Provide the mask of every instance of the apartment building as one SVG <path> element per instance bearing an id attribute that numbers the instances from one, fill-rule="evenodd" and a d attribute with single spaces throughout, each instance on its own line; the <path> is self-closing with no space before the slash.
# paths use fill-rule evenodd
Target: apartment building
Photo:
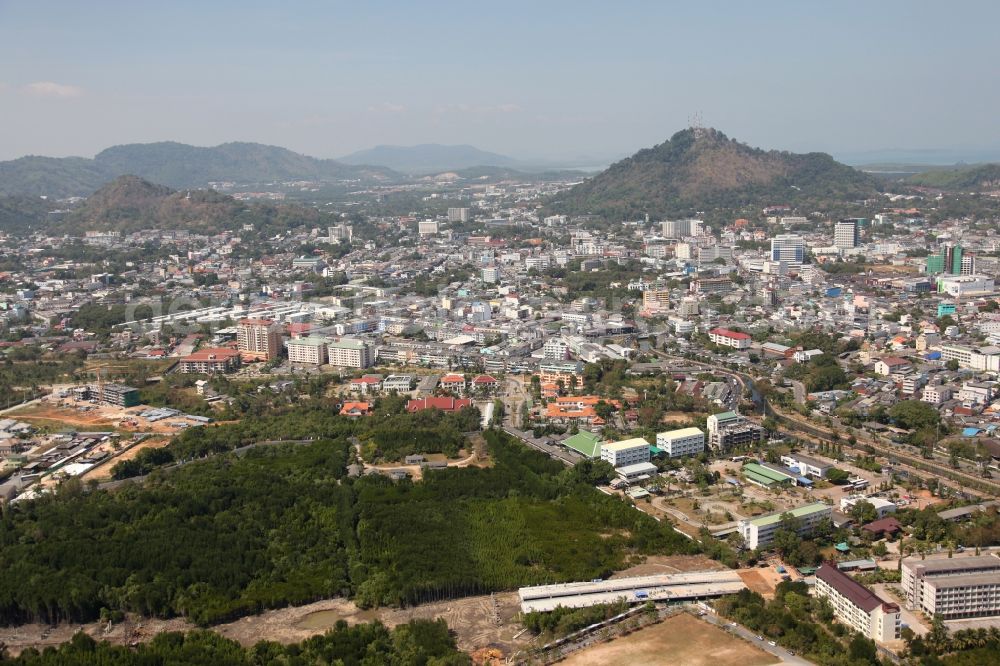
<path id="1" fill-rule="evenodd" d="M 209 374 L 230 372 L 238 368 L 240 363 L 240 352 L 229 348 L 205 348 L 181 358 L 179 364 L 179 372 L 184 373 L 190 373 Z"/>
<path id="2" fill-rule="evenodd" d="M 606 443 L 601 445 L 601 459 L 606 461 L 616 468 L 650 461 L 650 448 L 648 442 L 641 438 L 634 438 L 614 443 Z"/>
<path id="3" fill-rule="evenodd" d="M 563 338 L 553 337 L 546 340 L 542 349 L 544 359 L 558 361 L 566 360 L 569 356 L 570 346 Z"/>
<path id="4" fill-rule="evenodd" d="M 243 357 L 252 360 L 270 361 L 279 358 L 281 338 L 281 326 L 270 319 L 244 319 L 239 321 L 237 328 L 237 346 Z"/>
<path id="5" fill-rule="evenodd" d="M 901 573 L 901 586 L 909 609 L 922 611 L 930 617 L 938 615 L 947 620 L 952 619 L 995 616 L 1000 615 L 1000 558 L 992 556 L 941 558 L 923 560 L 914 558 L 903 559 Z"/>
<path id="6" fill-rule="evenodd" d="M 646 289 L 643 293 L 643 297 L 642 310 L 652 312 L 659 312 L 668 310 L 670 307 L 670 290 Z"/>
<path id="7" fill-rule="evenodd" d="M 691 427 L 659 433 L 656 436 L 656 446 L 664 451 L 668 457 L 673 458 L 701 454 L 705 448 L 705 435 L 699 428 Z"/>
<path id="8" fill-rule="evenodd" d="M 921 395 L 921 401 L 934 405 L 938 405 L 946 401 L 951 399 L 952 393 L 951 389 L 943 385 L 938 384 L 934 385 L 929 385 L 924 388 Z"/>
<path id="9" fill-rule="evenodd" d="M 782 526 L 782 516 L 788 514 L 798 525 L 798 534 L 802 536 L 807 535 L 823 522 L 832 520 L 832 506 L 822 503 L 813 503 L 785 511 L 780 511 L 750 519 L 739 520 L 738 531 L 741 535 L 747 548 L 751 549 L 766 548 L 772 543 L 775 534 Z"/>
<path id="10" fill-rule="evenodd" d="M 336 341 L 330 341 L 327 345 L 328 362 L 332 365 L 356 368 L 366 368 L 371 366 L 373 361 L 373 354 L 371 346 L 361 340 L 346 338 Z"/>
<path id="11" fill-rule="evenodd" d="M 309 336 L 289 340 L 286 345 L 289 361 L 296 364 L 317 365 L 324 365 L 327 361 L 327 349 L 328 339 L 316 336 Z"/>
<path id="12" fill-rule="evenodd" d="M 885 643 L 899 638 L 901 625 L 899 605 L 884 600 L 840 570 L 833 563 L 824 563 L 816 572 L 815 596 L 827 599 L 832 607 L 837 620 L 866 637 L 880 643 Z"/>
<path id="13" fill-rule="evenodd" d="M 731 347 L 738 350 L 741 350 L 750 348 L 752 339 L 750 335 L 745 333 L 732 331 L 722 328 L 713 328 L 708 333 L 711 342 L 718 345 Z"/>

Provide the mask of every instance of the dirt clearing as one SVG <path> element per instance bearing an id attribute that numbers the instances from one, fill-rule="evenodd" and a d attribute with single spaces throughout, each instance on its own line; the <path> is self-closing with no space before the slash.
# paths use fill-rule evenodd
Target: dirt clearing
<path id="1" fill-rule="evenodd" d="M 663 664 L 675 664 L 687 666 L 762 666 L 780 663 L 775 657 L 720 629 L 699 620 L 686 613 L 681 613 L 653 626 L 642 629 L 625 637 L 574 653 L 559 663 L 568 666 L 595 666 L 609 664 L 628 664 L 632 666 L 659 666 Z"/>

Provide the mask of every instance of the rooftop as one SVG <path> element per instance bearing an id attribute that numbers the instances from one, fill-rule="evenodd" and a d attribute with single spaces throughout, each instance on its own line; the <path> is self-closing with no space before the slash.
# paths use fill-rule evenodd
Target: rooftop
<path id="1" fill-rule="evenodd" d="M 822 503 L 812 503 L 784 511 L 776 512 L 757 517 L 748 521 L 749 523 L 758 527 L 762 527 L 780 522 L 782 516 L 788 514 L 795 518 L 799 518 L 809 516 L 818 513 L 832 510 L 832 506 Z"/>
<path id="2" fill-rule="evenodd" d="M 881 606 L 898 609 L 897 605 L 886 602 L 862 585 L 840 570 L 834 565 L 825 562 L 816 572 L 817 579 L 822 580 L 856 606 L 869 613 Z"/>
<path id="3" fill-rule="evenodd" d="M 634 438 L 626 440 L 612 443 L 606 443 L 601 446 L 602 450 L 617 451 L 643 446 L 649 447 L 649 443 L 643 438 Z"/>
<path id="4" fill-rule="evenodd" d="M 656 434 L 658 437 L 661 436 L 672 438 L 690 437 L 699 435 L 703 435 L 703 433 L 699 428 L 693 427 L 677 429 Z"/>

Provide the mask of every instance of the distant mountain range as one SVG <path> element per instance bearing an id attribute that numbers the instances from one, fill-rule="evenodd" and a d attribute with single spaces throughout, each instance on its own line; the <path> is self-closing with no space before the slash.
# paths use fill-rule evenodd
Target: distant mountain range
<path id="1" fill-rule="evenodd" d="M 615 163 L 601 173 L 560 195 L 551 205 L 552 209 L 572 213 L 593 213 L 613 217 L 666 216 L 687 215 L 699 211 L 782 204 L 794 204 L 827 200 L 851 200 L 873 196 L 878 192 L 875 178 L 840 163 L 825 153 L 799 154 L 753 148 L 729 138 L 716 129 L 687 129 L 677 133 L 667 141 Z"/>
<path id="2" fill-rule="evenodd" d="M 200 147 L 174 142 L 121 145 L 104 150 L 92 159 L 75 157 L 57 158 L 30 156 L 0 163 L 0 195 L 22 195 L 62 197 L 89 195 L 105 184 L 122 175 L 135 175 L 152 182 L 174 188 L 203 188 L 210 182 L 231 181 L 242 183 L 306 180 L 329 182 L 348 180 L 378 181 L 397 180 L 399 175 L 385 168 L 343 164 L 336 161 L 308 157 L 280 147 L 251 143 L 228 143 L 213 147 Z"/>
<path id="3" fill-rule="evenodd" d="M 469 145 L 422 144 L 410 146 L 380 145 L 339 158 L 339 162 L 352 165 L 372 165 L 384 167 L 407 174 L 429 174 L 481 166 L 502 167 L 516 167 L 523 164 L 517 160 L 510 157 L 482 150 Z"/>

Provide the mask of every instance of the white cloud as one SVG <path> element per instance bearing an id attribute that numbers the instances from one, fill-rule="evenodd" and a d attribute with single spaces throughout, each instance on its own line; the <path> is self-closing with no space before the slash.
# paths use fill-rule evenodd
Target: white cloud
<path id="1" fill-rule="evenodd" d="M 28 83 L 23 89 L 29 94 L 42 97 L 63 98 L 72 98 L 81 96 L 83 93 L 83 89 L 76 86 L 68 85 L 47 81 Z"/>
<path id="2" fill-rule="evenodd" d="M 401 113 L 406 111 L 407 107 L 404 105 L 388 102 L 384 102 L 378 105 L 369 106 L 368 109 L 371 112 L 396 113 Z"/>

